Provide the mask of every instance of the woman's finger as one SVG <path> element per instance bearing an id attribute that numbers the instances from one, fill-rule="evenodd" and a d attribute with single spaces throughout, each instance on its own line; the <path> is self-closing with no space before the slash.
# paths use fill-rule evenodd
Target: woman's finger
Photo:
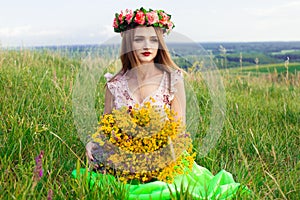
<path id="1" fill-rule="evenodd" d="M 90 161 L 94 161 L 94 157 L 92 156 L 91 151 L 87 150 L 86 153 L 86 155 Z"/>

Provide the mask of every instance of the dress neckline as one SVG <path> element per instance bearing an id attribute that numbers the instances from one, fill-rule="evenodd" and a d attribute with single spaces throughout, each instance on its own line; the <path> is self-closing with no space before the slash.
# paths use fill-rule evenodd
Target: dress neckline
<path id="1" fill-rule="evenodd" d="M 165 77 L 166 72 L 164 70 L 162 77 L 162 79 L 161 79 L 159 87 L 150 94 L 144 98 L 142 102 L 139 102 L 135 97 L 131 91 L 129 87 L 127 79 L 125 75 L 126 75 L 126 73 L 123 75 L 125 83 L 125 86 L 127 90 L 129 95 L 134 102 L 140 105 L 144 104 L 146 100 L 147 100 L 151 97 L 154 97 L 159 90 L 160 90 L 163 85 Z"/>

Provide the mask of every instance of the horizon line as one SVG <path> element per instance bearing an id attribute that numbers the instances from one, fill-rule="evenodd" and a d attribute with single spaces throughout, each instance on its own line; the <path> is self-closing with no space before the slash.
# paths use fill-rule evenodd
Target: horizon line
<path id="1" fill-rule="evenodd" d="M 1 44 L 1 40 L 0 43 L 0 49 L 15 48 L 32 48 L 51 47 L 62 47 L 81 46 L 92 46 L 111 45 L 116 45 L 121 43 L 87 43 L 61 44 L 52 44 L 38 45 L 40 44 L 32 45 L 15 45 L 9 46 L 11 45 L 4 46 Z M 184 44 L 197 43 L 195 44 L 204 43 L 210 44 L 221 43 L 299 43 L 300 41 L 300 40 L 296 41 L 298 40 L 285 41 L 283 40 L 273 41 L 269 41 L 265 40 L 267 41 L 204 41 L 190 42 L 170 41 L 166 41 L 167 44 Z"/>

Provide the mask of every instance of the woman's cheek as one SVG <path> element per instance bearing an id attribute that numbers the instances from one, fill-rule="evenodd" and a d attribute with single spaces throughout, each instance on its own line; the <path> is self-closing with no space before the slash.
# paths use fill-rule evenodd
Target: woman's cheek
<path id="1" fill-rule="evenodd" d="M 133 45 L 133 50 L 139 50 L 143 49 L 143 44 L 141 43 L 134 42 Z"/>

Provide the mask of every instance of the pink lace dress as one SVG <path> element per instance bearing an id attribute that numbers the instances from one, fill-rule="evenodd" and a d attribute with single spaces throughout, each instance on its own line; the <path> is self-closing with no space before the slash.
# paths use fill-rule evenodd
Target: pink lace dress
<path id="1" fill-rule="evenodd" d="M 108 81 L 107 83 L 108 88 L 112 94 L 114 98 L 113 104 L 115 109 L 119 109 L 124 106 L 128 107 L 133 106 L 136 104 L 140 104 L 141 105 L 148 101 L 150 101 L 150 97 L 156 101 L 152 104 L 155 106 L 162 107 L 165 105 L 170 106 L 171 101 L 174 99 L 174 95 L 176 92 L 175 84 L 180 80 L 184 81 L 183 80 L 183 76 L 181 70 L 176 70 L 171 73 L 170 79 L 171 77 L 171 82 L 169 81 L 169 77 L 167 73 L 168 72 L 164 72 L 162 78 L 158 87 L 154 92 L 149 95 L 140 102 L 134 98 L 134 96 L 131 91 L 129 87 L 128 81 L 128 77 L 126 77 L 126 73 L 123 75 L 119 75 L 115 77 L 112 81 L 109 81 L 112 77 L 112 74 L 106 74 L 105 76 Z"/>

